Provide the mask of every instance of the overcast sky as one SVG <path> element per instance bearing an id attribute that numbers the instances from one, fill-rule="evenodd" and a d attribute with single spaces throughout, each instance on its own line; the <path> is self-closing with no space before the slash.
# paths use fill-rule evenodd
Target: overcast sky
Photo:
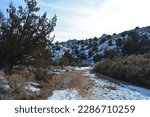
<path id="1" fill-rule="evenodd" d="M 149 26 L 150 26 L 150 0 L 37 0 L 42 12 L 47 11 L 49 19 L 50 17 L 51 19 L 53 15 L 56 14 L 58 18 L 57 25 L 54 32 L 56 36 L 54 41 L 65 41 L 69 39 L 82 39 L 91 38 L 96 36 L 99 37 L 104 33 L 108 34 L 119 33 L 126 30 L 132 29 L 138 26 L 140 27 Z M 0 0 L 0 9 L 4 10 L 5 9 L 7 8 L 8 4 L 12 1 L 15 5 L 22 4 L 24 0 L 4 0 Z"/>

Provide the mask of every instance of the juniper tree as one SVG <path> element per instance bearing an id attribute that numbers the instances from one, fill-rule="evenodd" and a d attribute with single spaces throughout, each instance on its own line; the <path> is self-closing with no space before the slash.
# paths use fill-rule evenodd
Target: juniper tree
<path id="1" fill-rule="evenodd" d="M 47 65 L 47 62 L 49 62 L 50 56 L 50 52 L 46 49 L 47 45 L 53 41 L 54 37 L 51 37 L 51 32 L 53 32 L 56 25 L 56 21 L 57 19 L 56 15 L 51 19 L 47 18 L 47 14 L 46 12 L 42 15 L 38 15 L 38 13 L 40 9 L 37 5 L 37 1 L 35 0 L 24 0 L 24 1 L 26 5 L 24 9 L 22 5 L 17 8 L 12 4 L 14 3 L 10 3 L 9 7 L 7 10 L 8 16 L 7 20 L 6 17 L 5 19 L 2 13 L 0 13 L 0 62 L 1 66 L 6 67 L 11 67 L 14 65 L 18 64 L 33 65 L 43 67 L 41 66 Z"/>

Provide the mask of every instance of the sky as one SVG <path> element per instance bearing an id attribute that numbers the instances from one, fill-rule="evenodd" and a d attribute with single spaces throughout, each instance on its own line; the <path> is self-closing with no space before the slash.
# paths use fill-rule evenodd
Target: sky
<path id="1" fill-rule="evenodd" d="M 150 0 L 36 0 L 38 1 L 38 5 L 41 9 L 41 14 L 45 12 L 46 11 L 48 15 L 48 18 L 52 18 L 56 13 L 58 19 L 57 24 L 54 31 L 55 37 L 54 42 L 58 41 L 60 42 L 65 41 L 71 39 L 86 39 L 96 37 L 94 36 L 99 37 L 103 34 L 108 34 L 119 33 L 123 31 L 133 29 L 138 26 L 140 27 L 149 26 L 150 26 L 150 9 L 149 4 L 150 6 Z M 0 8 L 2 11 L 7 8 L 10 2 L 12 1 L 16 6 L 22 4 L 23 4 L 23 0 L 0 0 Z"/>

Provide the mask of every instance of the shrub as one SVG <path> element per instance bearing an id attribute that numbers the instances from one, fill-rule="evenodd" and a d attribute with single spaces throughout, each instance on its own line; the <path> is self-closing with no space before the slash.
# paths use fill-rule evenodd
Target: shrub
<path id="1" fill-rule="evenodd" d="M 150 39 L 149 41 L 148 37 L 144 36 L 140 36 L 138 33 L 134 32 L 129 32 L 129 34 L 128 34 L 130 38 L 128 40 L 124 41 L 122 48 L 122 54 L 125 55 L 139 54 L 143 54 L 149 51 L 147 50 L 150 50 Z M 120 43 L 119 41 L 118 45 Z"/>
<path id="2" fill-rule="evenodd" d="M 16 100 L 21 99 L 38 99 L 39 96 L 41 92 L 34 92 L 29 90 L 31 89 L 27 89 L 24 87 L 28 87 L 29 83 L 32 82 L 36 82 L 34 83 L 38 82 L 40 85 L 37 87 L 37 86 L 32 84 L 31 86 L 35 87 L 38 88 L 43 88 L 41 87 L 44 82 L 51 81 L 52 78 L 54 74 L 52 73 L 48 73 L 48 70 L 41 68 L 37 68 L 21 66 L 16 65 L 18 66 L 14 66 L 13 69 L 5 74 L 5 78 L 11 88 L 10 88 L 9 92 L 5 93 L 1 93 L 0 95 L 0 99 L 18 99 Z"/>
<path id="3" fill-rule="evenodd" d="M 40 68 L 38 68 L 34 70 L 35 78 L 37 81 L 45 80 L 47 74 L 47 70 Z"/>
<path id="4" fill-rule="evenodd" d="M 35 75 L 29 70 L 25 69 L 20 70 L 22 69 L 19 70 L 17 69 L 13 69 L 10 74 L 6 75 L 6 78 L 9 83 L 9 84 L 11 88 L 11 89 L 8 93 L 4 94 L 3 99 L 18 99 L 16 100 L 21 99 L 31 99 L 31 98 L 28 94 L 25 88 L 27 82 L 32 81 L 36 80 L 35 79 Z M 32 99 L 34 97 L 33 95 Z"/>
<path id="5" fill-rule="evenodd" d="M 140 55 L 132 55 L 118 58 L 110 59 L 106 59 L 102 61 L 95 66 L 93 70 L 96 72 L 110 76 L 117 79 L 132 83 L 141 85 L 145 87 L 150 88 L 150 60 L 149 58 L 150 54 L 146 53 L 148 54 Z"/>
<path id="6" fill-rule="evenodd" d="M 104 55 L 103 57 L 106 58 L 111 58 L 111 59 L 115 57 L 116 55 L 117 57 L 117 52 L 114 50 L 110 50 L 112 49 L 108 50 L 105 50 Z"/>
<path id="7" fill-rule="evenodd" d="M 97 55 L 93 56 L 93 61 L 96 62 L 100 61 L 102 59 L 102 55 L 96 54 Z"/>

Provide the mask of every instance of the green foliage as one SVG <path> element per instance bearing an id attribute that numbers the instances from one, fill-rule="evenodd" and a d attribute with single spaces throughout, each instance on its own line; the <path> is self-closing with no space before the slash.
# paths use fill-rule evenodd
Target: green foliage
<path id="1" fill-rule="evenodd" d="M 98 50 L 97 46 L 93 46 L 92 48 L 92 52 L 96 52 Z"/>
<path id="2" fill-rule="evenodd" d="M 108 42 L 108 46 L 112 46 L 112 41 L 111 38 Z"/>
<path id="3" fill-rule="evenodd" d="M 100 73 L 110 76 L 117 79 L 129 82 L 136 84 L 143 85 L 145 87 L 150 88 L 150 59 L 150 55 L 148 52 L 147 54 L 141 55 L 131 55 L 127 57 L 124 57 L 112 59 L 108 59 L 104 60 L 95 66 L 94 71 Z"/>
<path id="4" fill-rule="evenodd" d="M 93 40 L 96 41 L 99 39 L 96 37 L 94 37 Z"/>
<path id="5" fill-rule="evenodd" d="M 110 58 L 111 59 L 115 57 L 116 55 L 117 57 L 117 52 L 114 50 L 105 50 L 104 55 L 103 57 L 106 58 Z"/>
<path id="6" fill-rule="evenodd" d="M 38 68 L 33 71 L 33 72 L 35 76 L 35 79 L 38 81 L 45 80 L 46 78 L 46 76 L 48 72 L 47 70 L 39 68 Z"/>
<path id="7" fill-rule="evenodd" d="M 86 56 L 83 52 L 79 54 L 81 55 L 79 56 L 81 60 L 85 60 L 86 58 Z"/>
<path id="8" fill-rule="evenodd" d="M 95 62 L 99 62 L 102 58 L 102 55 L 96 54 L 93 58 L 94 63 Z"/>
<path id="9" fill-rule="evenodd" d="M 142 54 L 143 54 L 149 51 L 150 49 L 150 41 L 147 37 L 143 36 L 140 41 L 139 46 L 140 50 L 139 48 L 139 53 Z"/>
<path id="10" fill-rule="evenodd" d="M 66 51 L 61 59 L 62 59 L 63 65 L 69 65 L 71 61 L 71 57 L 72 58 L 69 52 L 70 51 Z"/>
<path id="11" fill-rule="evenodd" d="M 107 40 L 111 38 L 112 36 L 111 35 L 107 35 L 106 39 L 107 37 Z"/>
<path id="12" fill-rule="evenodd" d="M 116 44 L 118 47 L 122 47 L 123 45 L 123 40 L 120 38 L 116 40 Z"/>
<path id="13" fill-rule="evenodd" d="M 130 39 L 128 39 L 128 40 L 124 42 L 122 49 L 123 56 L 124 55 L 139 54 L 143 54 L 147 52 L 150 48 L 150 41 L 147 37 L 143 37 L 139 36 L 136 32 L 130 32 L 129 35 Z"/>
<path id="14" fill-rule="evenodd" d="M 138 49 L 138 45 L 139 39 L 140 38 L 137 33 L 133 32 L 130 32 L 129 34 L 130 38 L 131 39 L 129 39 L 125 42 L 122 50 L 124 55 L 138 54 L 137 53 Z"/>
<path id="15" fill-rule="evenodd" d="M 88 57 L 91 57 L 92 55 L 93 54 L 91 50 L 89 50 L 88 53 Z"/>
<path id="16" fill-rule="evenodd" d="M 7 8 L 8 18 L 4 18 L 4 17 L 1 12 L 0 15 L 0 65 L 3 67 L 11 67 L 17 64 L 22 64 L 29 65 L 33 63 L 38 63 L 41 61 L 44 62 L 43 59 L 45 59 L 45 61 L 49 60 L 50 56 L 49 52 L 46 50 L 47 44 L 52 42 L 54 40 L 53 39 L 50 35 L 56 25 L 56 21 L 57 19 L 55 15 L 51 20 L 47 18 L 47 16 L 45 12 L 42 16 L 37 15 L 40 9 L 37 5 L 37 1 L 33 0 L 25 0 L 26 7 L 24 8 L 21 6 L 18 7 L 18 10 L 11 2 L 10 4 L 8 10 Z M 39 67 L 41 67 L 39 64 Z"/>
<path id="17" fill-rule="evenodd" d="M 104 38 L 100 40 L 99 44 L 101 44 L 105 42 L 106 40 L 107 42 L 107 38 Z"/>
<path id="18" fill-rule="evenodd" d="M 59 64 L 60 65 L 65 65 L 65 66 L 69 65 L 73 65 L 75 61 L 75 60 L 71 55 L 69 50 L 67 51 L 66 51 L 62 57 L 61 59 L 60 57 Z"/>

